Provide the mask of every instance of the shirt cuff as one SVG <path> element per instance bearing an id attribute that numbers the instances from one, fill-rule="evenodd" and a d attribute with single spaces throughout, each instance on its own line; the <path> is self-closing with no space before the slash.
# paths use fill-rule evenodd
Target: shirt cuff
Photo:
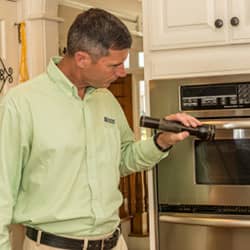
<path id="1" fill-rule="evenodd" d="M 158 146 L 155 145 L 153 137 L 151 137 L 147 139 L 139 142 L 140 146 L 139 147 L 142 154 L 142 156 L 147 163 L 148 161 L 148 165 L 154 165 L 160 161 L 161 160 L 168 156 L 169 152 L 170 151 L 163 152 L 156 147 Z"/>
<path id="2" fill-rule="evenodd" d="M 164 148 L 157 143 L 157 138 L 164 132 L 159 132 L 153 136 L 153 140 L 155 145 L 161 152 L 165 152 L 169 151 L 172 147 L 173 146 L 169 146 L 165 148 Z"/>

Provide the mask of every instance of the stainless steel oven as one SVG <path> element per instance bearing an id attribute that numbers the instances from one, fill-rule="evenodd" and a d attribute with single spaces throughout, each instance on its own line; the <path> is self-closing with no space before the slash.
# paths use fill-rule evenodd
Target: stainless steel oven
<path id="1" fill-rule="evenodd" d="M 173 147 L 168 158 L 161 161 L 155 170 L 154 174 L 157 211 L 157 221 L 156 226 L 159 250 L 242 250 L 248 249 L 250 244 L 250 83 L 246 83 L 180 84 L 168 86 L 161 83 L 154 85 L 151 102 L 151 115 L 157 117 L 165 116 L 167 108 L 170 114 L 180 110 L 191 114 L 197 117 L 204 123 L 216 124 L 215 141 L 204 141 L 191 137 Z M 162 95 L 165 90 L 166 98 L 153 100 L 158 94 Z"/>

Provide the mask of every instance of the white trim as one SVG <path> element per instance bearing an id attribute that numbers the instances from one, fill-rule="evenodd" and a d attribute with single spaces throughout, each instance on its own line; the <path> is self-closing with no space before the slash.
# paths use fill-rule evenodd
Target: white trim
<path id="1" fill-rule="evenodd" d="M 44 20 L 53 21 L 60 23 L 60 22 L 64 22 L 64 19 L 59 17 L 50 16 L 45 14 L 41 14 L 43 15 L 35 15 L 29 16 L 25 19 L 30 21 L 33 20 L 42 20 L 40 19 Z"/>
<path id="2" fill-rule="evenodd" d="M 0 35 L 0 55 L 2 59 L 6 60 L 7 59 L 6 40 L 6 32 L 5 28 L 6 30 L 5 21 L 2 19 L 0 19 L 0 27 L 1 25 L 0 30 L 1 34 Z"/>
<path id="3" fill-rule="evenodd" d="M 135 36 L 142 37 L 143 35 L 141 31 L 142 29 L 142 17 L 141 19 L 140 15 L 135 15 L 127 14 L 106 9 L 108 11 L 122 20 L 125 21 L 136 24 L 136 26 L 135 30 L 130 30 L 131 34 Z M 95 8 L 95 6 L 88 5 L 83 3 L 81 3 L 71 0 L 59 0 L 59 5 L 73 8 L 82 10 L 86 10 L 91 8 Z"/>
<path id="4" fill-rule="evenodd" d="M 149 215 L 149 228 L 150 246 L 150 250 L 156 250 L 157 241 L 156 232 L 156 220 L 157 222 L 156 213 L 156 207 L 154 197 L 155 197 L 154 192 L 154 185 L 153 170 L 151 170 L 147 172 L 148 184 L 148 197 Z"/>
<path id="5" fill-rule="evenodd" d="M 83 3 L 76 2 L 72 0 L 60 0 L 59 3 L 59 5 L 75 8 L 79 9 L 84 10 L 91 8 L 95 8 L 95 6 L 88 5 Z M 133 22 L 134 23 L 138 23 L 139 17 L 138 15 L 134 15 L 128 14 L 123 13 L 110 10 L 107 9 L 109 12 L 125 21 Z"/>
<path id="6" fill-rule="evenodd" d="M 142 32 L 141 32 L 134 30 L 130 30 L 130 33 L 135 36 L 142 37 L 143 37 L 143 36 Z"/>

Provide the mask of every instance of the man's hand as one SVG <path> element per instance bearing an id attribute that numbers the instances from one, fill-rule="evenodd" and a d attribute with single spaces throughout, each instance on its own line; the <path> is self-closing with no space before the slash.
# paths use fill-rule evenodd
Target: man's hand
<path id="1" fill-rule="evenodd" d="M 156 141 L 159 146 L 163 148 L 167 148 L 170 147 L 178 142 L 183 140 L 189 136 L 189 133 L 186 131 L 178 133 L 166 132 L 161 133 L 157 138 L 157 141 Z M 175 113 L 177 114 L 172 114 L 168 116 L 165 117 L 166 120 L 170 120 L 177 121 L 181 122 L 184 126 L 191 127 L 196 127 L 202 125 L 200 121 L 193 117 L 187 114 L 183 113 Z"/>

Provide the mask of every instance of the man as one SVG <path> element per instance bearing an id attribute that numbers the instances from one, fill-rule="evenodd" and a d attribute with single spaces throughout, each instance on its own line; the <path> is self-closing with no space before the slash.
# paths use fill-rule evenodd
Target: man
<path id="1" fill-rule="evenodd" d="M 56 57 L 51 60 L 45 73 L 26 83 L 10 90 L 3 100 L 0 107 L 0 250 L 9 250 L 8 227 L 9 223 L 19 223 L 25 225 L 27 229 L 23 250 L 71 249 L 75 250 L 114 249 L 119 250 L 128 249 L 120 233 L 118 209 L 122 202 L 121 194 L 118 188 L 120 176 L 143 170 L 149 169 L 168 154 L 169 147 L 189 136 L 187 131 L 177 134 L 165 132 L 147 140 L 135 142 L 131 131 L 119 104 L 107 88 L 115 80 L 126 75 L 123 64 L 132 42 L 130 33 L 121 21 L 104 10 L 90 9 L 77 17 L 68 31 L 67 54 L 63 59 Z M 196 127 L 201 122 L 185 114 L 175 114 L 167 117 L 167 119 L 177 120 L 188 126 Z"/>

